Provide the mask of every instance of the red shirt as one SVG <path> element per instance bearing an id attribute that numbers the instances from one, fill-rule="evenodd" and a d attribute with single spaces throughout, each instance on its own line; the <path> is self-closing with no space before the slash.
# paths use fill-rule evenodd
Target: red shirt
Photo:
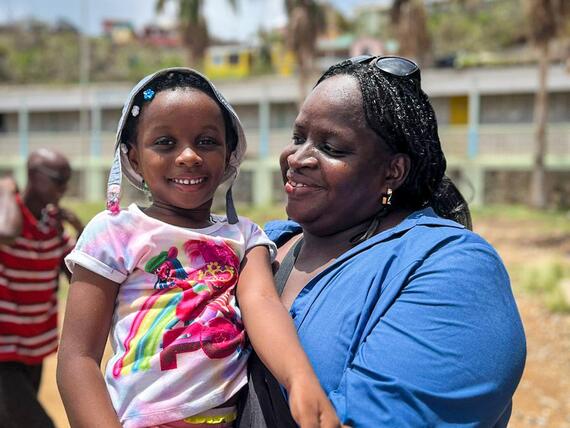
<path id="1" fill-rule="evenodd" d="M 23 203 L 19 195 L 16 196 L 23 217 L 22 232 L 11 245 L 0 245 L 0 361 L 16 361 L 28 364 L 38 364 L 48 355 L 56 351 L 58 341 L 57 318 L 57 292 L 60 269 L 63 258 L 70 250 L 69 238 L 49 217 L 38 221 Z"/>

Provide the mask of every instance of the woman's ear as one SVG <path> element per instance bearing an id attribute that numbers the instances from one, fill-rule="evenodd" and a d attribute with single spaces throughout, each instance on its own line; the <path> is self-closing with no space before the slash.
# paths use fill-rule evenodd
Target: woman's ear
<path id="1" fill-rule="evenodd" d="M 411 163 L 410 158 L 407 154 L 399 153 L 394 155 L 393 155 L 389 162 L 387 170 L 386 179 L 386 185 L 394 190 L 398 189 L 404 182 L 409 172 Z"/>

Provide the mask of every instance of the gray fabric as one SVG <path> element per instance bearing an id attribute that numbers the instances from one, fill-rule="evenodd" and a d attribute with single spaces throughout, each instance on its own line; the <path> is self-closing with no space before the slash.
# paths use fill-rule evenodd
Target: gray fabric
<path id="1" fill-rule="evenodd" d="M 243 407 L 240 411 L 238 420 L 236 424 L 236 428 L 268 428 L 264 418 L 259 399 L 256 390 L 252 387 L 253 381 L 251 373 L 248 373 L 248 383 L 245 388 L 246 394 L 243 398 L 244 402 Z"/>

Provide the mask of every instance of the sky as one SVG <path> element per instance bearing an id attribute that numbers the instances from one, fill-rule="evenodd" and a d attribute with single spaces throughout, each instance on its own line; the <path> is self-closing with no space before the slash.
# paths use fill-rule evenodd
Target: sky
<path id="1" fill-rule="evenodd" d="M 146 24 L 158 21 L 164 23 L 172 22 L 172 18 L 175 14 L 175 1 L 167 2 L 167 12 L 157 18 L 154 10 L 155 0 L 0 0 L 0 23 L 31 17 L 54 23 L 59 18 L 63 18 L 82 28 L 86 28 L 89 34 L 96 35 L 101 33 L 101 22 L 105 19 L 117 19 L 131 21 L 138 30 Z M 204 13 L 208 21 L 211 34 L 222 39 L 235 39 L 244 41 L 256 34 L 259 28 L 271 28 L 284 25 L 286 17 L 282 0 L 238 0 L 238 11 L 234 12 L 226 0 L 206 0 Z M 386 3 L 387 0 L 330 0 L 336 7 L 349 16 L 354 7 L 361 4 Z"/>

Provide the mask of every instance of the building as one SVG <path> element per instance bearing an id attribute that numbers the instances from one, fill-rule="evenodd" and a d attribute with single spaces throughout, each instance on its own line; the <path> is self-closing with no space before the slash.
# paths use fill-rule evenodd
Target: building
<path id="1" fill-rule="evenodd" d="M 205 74 L 214 79 L 224 79 L 231 78 L 236 79 L 250 76 L 253 63 L 253 57 L 255 53 L 253 48 L 240 45 L 219 45 L 210 47 L 206 51 L 204 66 Z"/>
<path id="2" fill-rule="evenodd" d="M 127 21 L 107 19 L 103 21 L 102 25 L 103 29 L 103 34 L 110 39 L 113 43 L 118 44 L 127 44 L 132 42 L 136 38 L 134 28 L 131 22 Z"/>
<path id="3" fill-rule="evenodd" d="M 431 98 L 439 120 L 441 138 L 448 161 L 449 174 L 456 178 L 468 198 L 475 204 L 500 201 L 523 202 L 528 199 L 525 184 L 532 166 L 534 137 L 533 111 L 538 72 L 535 66 L 505 68 L 425 70 L 422 75 L 423 86 Z M 93 85 L 84 88 L 77 86 L 54 87 L 30 86 L 24 87 L 4 86 L 0 100 L 0 173 L 13 173 L 22 185 L 25 180 L 24 159 L 31 150 L 40 147 L 54 147 L 69 156 L 75 171 L 70 191 L 73 196 L 94 200 L 103 200 L 107 173 L 112 161 L 115 131 L 122 104 L 130 89 L 129 84 Z M 261 76 L 243 78 L 238 81 L 222 80 L 216 84 L 235 107 L 245 127 L 248 143 L 248 154 L 236 188 L 236 199 L 261 205 L 282 198 L 282 192 L 274 191 L 280 183 L 277 158 L 283 147 L 289 143 L 292 124 L 297 114 L 296 105 L 298 86 L 295 77 Z M 563 65 L 552 65 L 550 72 L 549 146 L 546 162 L 549 173 L 549 186 L 555 197 L 570 200 L 570 79 Z"/>

